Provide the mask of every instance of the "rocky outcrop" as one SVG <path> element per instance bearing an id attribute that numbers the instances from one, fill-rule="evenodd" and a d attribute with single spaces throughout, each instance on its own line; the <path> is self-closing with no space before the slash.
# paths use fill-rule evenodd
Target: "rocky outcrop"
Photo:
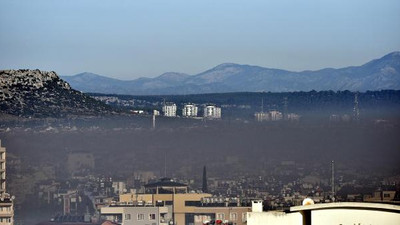
<path id="1" fill-rule="evenodd" d="M 110 108 L 106 105 L 82 93 L 71 88 L 69 84 L 63 80 L 53 71 L 49 72 L 37 70 L 25 70 L 0 70 L 0 111 L 3 113 L 27 117 L 66 117 L 72 115 L 98 115 L 110 112 Z"/>

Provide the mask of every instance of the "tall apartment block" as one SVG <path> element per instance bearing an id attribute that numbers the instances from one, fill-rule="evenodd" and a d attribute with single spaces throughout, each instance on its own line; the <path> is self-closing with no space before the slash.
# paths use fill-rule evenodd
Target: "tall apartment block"
<path id="1" fill-rule="evenodd" d="M 176 117 L 176 114 L 177 108 L 176 104 L 172 103 L 167 103 L 163 106 L 162 110 L 164 114 L 164 116 L 169 117 Z"/>
<path id="2" fill-rule="evenodd" d="M 1 146 L 1 139 L 0 142 L 0 225 L 13 225 L 14 223 L 14 210 L 13 203 L 14 197 L 10 197 L 12 196 L 6 192 L 6 148 Z"/>
<path id="3" fill-rule="evenodd" d="M 196 105 L 192 104 L 185 104 L 182 110 L 182 116 L 187 117 L 197 117 L 198 111 L 198 107 Z"/>
<path id="4" fill-rule="evenodd" d="M 216 105 L 206 105 L 204 108 L 204 118 L 215 119 L 220 119 L 221 117 L 221 108 L 219 107 L 214 106 Z"/>

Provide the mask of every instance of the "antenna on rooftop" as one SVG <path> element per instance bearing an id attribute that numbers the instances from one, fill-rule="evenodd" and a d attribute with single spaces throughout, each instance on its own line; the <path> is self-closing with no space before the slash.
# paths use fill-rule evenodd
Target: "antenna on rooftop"
<path id="1" fill-rule="evenodd" d="M 359 121 L 359 120 L 360 113 L 359 108 L 358 93 L 359 92 L 356 92 L 354 98 L 354 104 L 353 113 L 353 117 L 355 121 Z"/>
<path id="2" fill-rule="evenodd" d="M 167 154 L 165 150 L 165 154 L 164 157 L 165 155 L 164 160 L 164 177 L 167 177 Z"/>
<path id="3" fill-rule="evenodd" d="M 288 118 L 287 113 L 288 115 L 288 101 L 287 97 L 284 97 L 284 113 L 283 111 L 284 115 L 284 119 L 287 119 Z"/>
<path id="4" fill-rule="evenodd" d="M 334 160 L 332 160 L 331 163 L 331 185 L 332 199 L 334 202 L 335 190 L 335 185 L 334 180 L 335 182 L 334 165 Z"/>
<path id="5" fill-rule="evenodd" d="M 263 98 L 262 96 L 261 107 L 261 112 L 264 112 L 264 107 Z"/>

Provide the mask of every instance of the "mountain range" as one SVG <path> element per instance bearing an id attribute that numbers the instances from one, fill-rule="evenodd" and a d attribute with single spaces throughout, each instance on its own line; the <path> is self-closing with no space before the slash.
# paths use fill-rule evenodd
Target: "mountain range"
<path id="1" fill-rule="evenodd" d="M 244 65 L 229 63 L 225 63 L 198 74 L 190 75 L 182 73 L 168 72 L 154 78 L 140 78 L 133 80 L 124 81 L 86 72 L 71 76 L 61 76 L 74 88 L 84 92 L 114 94 L 147 95 L 190 94 L 237 92 L 280 92 L 309 91 L 314 90 L 318 91 L 329 90 L 337 91 L 344 90 L 356 91 L 379 90 L 393 89 L 394 90 L 400 90 L 400 52 L 393 52 L 378 59 L 373 60 L 361 66 L 354 66 L 336 69 L 329 68 L 313 71 L 306 71 L 296 72 L 278 69 L 265 68 L 260 66 Z"/>

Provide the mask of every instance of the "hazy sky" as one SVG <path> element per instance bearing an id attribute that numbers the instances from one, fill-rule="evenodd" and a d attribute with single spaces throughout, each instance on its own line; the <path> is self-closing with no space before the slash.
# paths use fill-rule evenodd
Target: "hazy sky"
<path id="1" fill-rule="evenodd" d="M 44 70 L 53 70 L 62 75 L 70 75 L 86 71 L 123 79 L 132 79 L 143 76 L 152 77 L 171 71 L 195 74 L 225 62 L 248 64 L 299 71 L 300 70 L 359 65 L 393 51 L 400 51 L 400 0 L 394 0 L 265 0 L 259 1 L 209 0 L 186 0 L 134 1 L 112 0 L 108 1 L 92 0 L 0 0 L 0 69 L 36 68 Z"/>

